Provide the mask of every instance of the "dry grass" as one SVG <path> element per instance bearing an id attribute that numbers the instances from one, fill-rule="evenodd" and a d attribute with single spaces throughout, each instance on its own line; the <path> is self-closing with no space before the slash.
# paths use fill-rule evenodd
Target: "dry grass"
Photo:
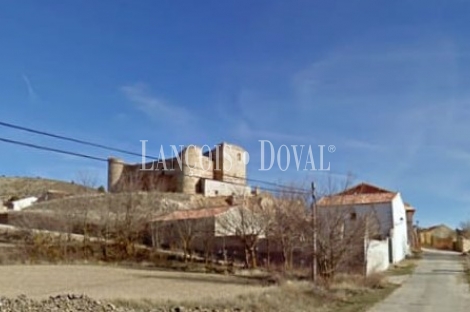
<path id="1" fill-rule="evenodd" d="M 22 264 L 27 263 L 28 259 L 24 252 L 20 250 L 14 245 L 4 245 L 0 243 L 0 265 L 8 265 L 21 263 Z"/>
<path id="2" fill-rule="evenodd" d="M 131 254 L 121 245 L 112 241 L 106 242 L 99 240 L 88 240 L 84 243 L 84 236 L 75 234 L 68 235 L 64 233 L 56 232 L 23 230 L 6 226 L 0 226 L 0 265 L 23 264 L 56 264 L 111 263 L 125 267 L 140 268 L 157 268 L 174 271 L 226 274 L 228 269 L 226 265 L 214 262 L 205 263 L 204 259 L 194 257 L 192 261 L 185 261 L 181 252 L 162 250 L 155 250 L 142 245 L 136 245 Z M 106 248 L 106 255 L 102 252 Z"/>
<path id="3" fill-rule="evenodd" d="M 332 285 L 332 289 L 336 289 L 338 290 L 345 289 L 349 290 L 354 289 L 354 290 L 377 289 L 382 289 L 388 286 L 386 282 L 385 275 L 380 273 L 375 273 L 365 277 L 361 275 L 338 275 Z"/>
<path id="4" fill-rule="evenodd" d="M 283 311 L 301 311 L 348 312 L 365 311 L 371 306 L 389 295 L 396 287 L 385 282 L 382 275 L 373 275 L 368 277 L 343 275 L 338 277 L 328 289 L 313 285 L 306 281 L 282 281 L 280 285 L 264 287 L 257 281 L 229 276 L 148 270 L 132 270 L 109 266 L 56 266 L 46 265 L 44 266 L 14 266 L 6 268 L 4 279 L 11 280 L 4 290 L 11 296 L 16 289 L 22 293 L 48 294 L 51 289 L 68 289 L 86 293 L 101 300 L 108 300 L 112 298 L 121 298 L 113 301 L 116 305 L 137 308 L 147 311 L 160 307 L 168 307 L 181 306 L 223 310 L 227 308 L 238 308 L 244 311 Z M 27 280 L 27 288 L 23 283 Z M 47 279 L 47 286 L 43 284 Z"/>
<path id="5" fill-rule="evenodd" d="M 244 311 L 277 311 L 281 312 L 288 311 L 311 311 L 311 307 L 319 307 L 323 305 L 321 296 L 315 294 L 314 290 L 307 283 L 295 283 L 266 289 L 265 291 L 236 296 L 234 299 L 209 299 L 198 301 L 154 301 L 148 300 L 140 301 L 118 300 L 114 301 L 116 305 L 130 307 L 145 310 L 150 310 L 156 307 L 165 307 L 169 308 L 174 306 L 199 307 L 222 310 L 229 307 L 239 308 Z"/>
<path id="6" fill-rule="evenodd" d="M 9 224 L 22 227 L 42 229 L 57 231 L 63 231 L 60 227 L 71 226 L 70 220 L 75 220 L 75 224 L 83 224 L 85 217 L 90 225 L 101 226 L 105 223 L 125 214 L 128 208 L 130 199 L 133 203 L 131 208 L 134 219 L 142 218 L 147 219 L 149 215 L 162 213 L 170 209 L 184 209 L 198 207 L 202 205 L 207 205 L 208 207 L 228 205 L 225 197 L 204 198 L 201 194 L 193 195 L 174 193 L 150 192 L 136 192 L 132 193 L 91 193 L 79 194 L 69 197 L 36 203 L 27 209 L 17 212 L 9 212 Z M 74 228 L 73 233 L 77 233 Z"/>
<path id="7" fill-rule="evenodd" d="M 379 273 L 375 273 L 366 277 L 358 275 L 343 275 L 337 277 L 331 288 L 335 293 L 337 300 L 332 305 L 328 311 L 354 312 L 359 311 L 365 311 L 374 304 L 382 300 L 397 288 L 397 286 L 389 283 L 386 280 L 386 275 Z"/>
<path id="8" fill-rule="evenodd" d="M 390 269 L 386 272 L 390 275 L 408 275 L 412 274 L 417 265 L 417 259 L 406 259 L 397 264 L 392 265 Z"/>
<path id="9" fill-rule="evenodd" d="M 470 285 L 470 256 L 466 255 L 464 257 L 463 263 L 465 275 L 467 281 Z"/>
<path id="10" fill-rule="evenodd" d="M 332 311 L 347 312 L 364 311 L 369 307 L 382 299 L 393 291 L 397 287 L 387 283 L 382 274 L 375 274 L 365 277 L 358 275 L 338 275 L 333 282 L 326 287 L 314 287 L 311 283 L 304 281 L 291 281 L 287 275 L 275 279 L 276 285 L 267 287 L 233 298 L 213 298 L 208 300 L 194 301 L 180 301 L 124 300 L 117 300 L 116 304 L 148 309 L 154 307 L 182 305 L 188 307 L 203 306 L 209 308 L 223 309 L 229 307 L 237 307 L 246 311 L 312 311 L 312 306 L 317 311 L 334 312 Z M 56 263 L 73 262 L 78 263 L 85 258 L 82 252 L 82 242 L 69 242 L 40 234 L 27 236 L 26 245 L 18 244 L 19 248 L 11 248 L 11 244 L 5 244 L 4 249 L 8 249 L 11 254 L 1 252 L 0 263 L 6 264 L 16 257 L 19 263 Z M 174 255 L 153 252 L 149 249 L 139 249 L 133 258 L 129 258 L 124 264 L 136 264 L 143 259 L 149 266 L 188 272 L 188 271 L 208 272 L 208 268 L 214 272 L 223 273 L 224 266 L 214 266 L 207 268 L 201 263 L 184 263 Z M 242 279 L 246 286 L 267 285 L 265 278 L 249 278 L 245 277 Z M 3 237 L 10 242 L 14 241 L 21 242 L 25 240 L 24 233 L 9 232 L 8 237 Z M 99 250 L 94 246 L 96 261 L 102 260 Z M 192 273 L 172 273 L 190 277 Z M 148 270 L 148 265 L 140 266 L 144 270 Z M 93 263 L 93 258 L 88 258 L 89 262 Z M 187 283 L 187 287 L 192 287 L 191 283 Z M 116 264 L 116 258 L 111 261 Z M 216 291 L 212 295 L 218 296 Z M 207 276 L 206 273 L 199 276 Z M 183 294 L 185 289 L 181 289 Z M 110 248 L 110 252 L 114 249 Z"/>
<path id="11" fill-rule="evenodd" d="M 418 260 L 423 258 L 423 251 L 419 249 L 414 249 L 411 251 L 411 255 L 406 258 L 410 259 L 414 259 Z"/>
<path id="12" fill-rule="evenodd" d="M 345 276 L 338 277 L 329 289 L 315 286 L 308 282 L 294 281 L 285 281 L 281 285 L 268 287 L 264 291 L 238 296 L 232 300 L 221 300 L 213 299 L 201 301 L 163 301 L 142 300 L 138 301 L 132 300 L 114 300 L 115 305 L 137 308 L 143 310 L 150 310 L 156 307 L 172 307 L 176 306 L 193 307 L 200 307 L 223 310 L 227 308 L 237 308 L 243 311 L 263 312 L 268 311 L 278 312 L 295 311 L 352 312 L 365 311 L 374 304 L 388 296 L 397 286 L 385 283 L 382 275 L 375 275 L 365 278 L 361 276 Z"/>
<path id="13" fill-rule="evenodd" d="M 7 199 L 12 196 L 16 196 L 20 197 L 27 196 L 38 196 L 51 189 L 58 190 L 73 194 L 76 194 L 94 191 L 95 192 L 97 191 L 78 184 L 63 181 L 40 178 L 40 177 L 35 178 L 29 177 L 6 177 L 2 176 L 0 179 L 0 199 Z"/>

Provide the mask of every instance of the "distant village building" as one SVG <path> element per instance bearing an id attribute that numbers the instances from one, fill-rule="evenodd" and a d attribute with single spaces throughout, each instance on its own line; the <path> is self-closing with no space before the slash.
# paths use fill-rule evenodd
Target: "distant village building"
<path id="1" fill-rule="evenodd" d="M 51 189 L 46 191 L 38 198 L 38 201 L 47 201 L 57 199 L 61 199 L 70 196 L 74 195 L 72 194 L 64 191 Z"/>
<path id="2" fill-rule="evenodd" d="M 421 245 L 418 234 L 417 229 L 417 228 L 414 223 L 414 215 L 416 211 L 416 209 L 408 203 L 405 202 L 406 217 L 407 221 L 408 238 L 411 250 L 417 251 L 421 249 Z"/>
<path id="3" fill-rule="evenodd" d="M 37 199 L 39 198 L 32 196 L 30 197 L 28 197 L 16 200 L 10 201 L 6 205 L 9 210 L 17 211 L 21 211 L 21 210 L 30 206 L 39 200 Z"/>
<path id="4" fill-rule="evenodd" d="M 261 220 L 256 220 L 254 216 L 250 210 L 241 206 L 224 206 L 220 207 L 215 207 L 196 209 L 174 211 L 165 215 L 157 217 L 150 221 L 157 225 L 158 233 L 154 233 L 159 246 L 169 246 L 181 240 L 181 235 L 195 235 L 191 248 L 201 251 L 207 247 L 206 244 L 210 242 L 212 250 L 216 250 L 222 248 L 242 248 L 240 240 L 236 231 L 240 228 L 241 216 L 247 219 L 250 214 L 250 229 L 244 230 L 254 233 L 261 233 Z M 256 234 L 261 238 L 265 236 Z"/>
<path id="5" fill-rule="evenodd" d="M 457 238 L 455 246 L 455 251 L 466 253 L 470 252 L 470 233 L 466 230 L 456 230 Z"/>
<path id="6" fill-rule="evenodd" d="M 453 229 L 444 224 L 439 224 L 441 225 L 432 226 L 428 228 L 422 229 L 419 231 L 419 235 L 422 246 L 432 248 L 444 250 L 454 250 L 457 239 L 457 232 Z"/>
<path id="7" fill-rule="evenodd" d="M 219 143 L 213 150 L 205 151 L 200 147 L 192 145 L 185 147 L 176 157 L 159 161 L 153 161 L 148 163 L 128 164 L 117 158 L 108 158 L 108 192 L 136 191 L 150 191 L 173 192 L 189 194 L 202 194 L 206 196 L 224 196 L 250 194 L 252 190 L 246 184 L 246 171 L 245 150 L 241 147 L 226 143 Z"/>

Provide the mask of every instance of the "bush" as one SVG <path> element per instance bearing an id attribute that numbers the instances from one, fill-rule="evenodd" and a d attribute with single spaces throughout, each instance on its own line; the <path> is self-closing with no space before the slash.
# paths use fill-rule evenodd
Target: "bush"
<path id="1" fill-rule="evenodd" d="M 379 273 L 374 273 L 369 275 L 365 278 L 365 280 L 364 284 L 367 288 L 376 289 L 381 289 L 385 288 L 385 278 L 383 274 Z"/>
<path id="2" fill-rule="evenodd" d="M 331 286 L 333 288 L 349 290 L 368 289 L 381 289 L 385 288 L 386 284 L 385 276 L 380 273 L 373 273 L 367 276 L 344 274 L 336 276 Z"/>

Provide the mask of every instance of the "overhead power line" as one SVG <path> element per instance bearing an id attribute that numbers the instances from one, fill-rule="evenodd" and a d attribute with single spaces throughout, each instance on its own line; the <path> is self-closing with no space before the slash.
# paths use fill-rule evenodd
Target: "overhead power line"
<path id="1" fill-rule="evenodd" d="M 303 195 L 311 195 L 311 192 L 303 191 L 288 190 L 276 189 L 264 187 L 258 187 L 260 190 L 268 192 L 277 193 L 283 195 L 281 194 L 286 194 Z"/>
<path id="2" fill-rule="evenodd" d="M 116 152 L 133 156 L 142 157 L 142 154 L 103 144 L 81 139 L 75 138 L 68 136 L 52 133 L 51 132 L 34 129 L 6 122 L 0 121 L 0 125 L 5 127 L 23 131 L 62 140 L 106 150 Z M 223 174 L 226 176 L 235 179 L 245 180 L 250 182 L 263 184 L 278 188 L 293 190 L 296 190 L 300 192 L 309 192 L 309 190 L 290 186 L 268 181 L 250 178 L 246 177 L 241 177 L 227 174 Z M 149 159 L 156 160 L 161 160 L 161 158 L 150 155 L 145 155 L 144 157 Z M 97 157 L 84 155 L 87 158 L 91 159 L 95 158 L 101 161 L 106 159 Z M 69 153 L 66 151 L 60 152 L 56 149 L 48 148 L 49 150 L 64 154 Z M 24 145 L 30 143 L 20 143 Z M 80 154 L 76 153 L 70 152 L 74 154 Z"/>
<path id="3" fill-rule="evenodd" d="M 51 152 L 73 156 L 103 162 L 107 162 L 108 160 L 104 158 L 99 157 L 60 149 L 34 144 L 26 142 L 19 141 L 6 138 L 0 137 L 0 142 L 2 142 L 20 146 L 32 148 L 44 151 Z M 307 192 L 301 191 L 288 187 L 284 187 L 287 188 L 283 190 L 279 189 L 272 189 L 264 187 L 259 187 L 259 189 L 266 191 L 280 193 L 285 193 L 301 195 L 310 194 Z M 226 182 L 235 185 L 241 185 L 241 184 L 233 182 Z M 194 177 L 194 175 L 188 174 L 183 174 L 186 176 Z M 195 177 L 204 178 L 203 176 L 197 175 Z"/>
<path id="4" fill-rule="evenodd" d="M 63 154 L 80 157 L 89 159 L 94 160 L 107 162 L 107 159 L 88 155 L 64 150 L 43 146 L 38 145 L 30 143 L 18 141 L 0 137 L 0 141 L 7 143 L 23 146 L 37 149 L 52 152 Z"/>
<path id="5" fill-rule="evenodd" d="M 103 149 L 117 152 L 134 156 L 142 157 L 142 154 L 113 147 L 102 144 L 92 142 L 61 135 L 34 129 L 13 124 L 0 121 L 0 126 L 2 126 L 32 133 L 50 137 L 57 139 L 68 141 L 89 146 Z M 148 156 L 148 158 L 157 160 L 159 158 L 153 158 L 155 157 Z"/>

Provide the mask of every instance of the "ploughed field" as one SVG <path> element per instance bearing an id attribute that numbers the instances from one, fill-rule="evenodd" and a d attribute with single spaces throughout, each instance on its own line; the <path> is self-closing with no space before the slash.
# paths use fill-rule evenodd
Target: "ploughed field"
<path id="1" fill-rule="evenodd" d="M 159 301 L 163 300 L 180 301 L 199 301 L 204 298 L 211 299 L 231 299 L 239 295 L 260 291 L 264 288 L 245 279 L 222 275 L 165 271 L 149 270 L 93 265 L 7 265 L 0 267 L 0 296 L 14 298 L 21 295 L 25 295 L 29 298 L 40 300 L 63 294 L 82 294 L 97 300 L 140 300 L 144 299 Z"/>

